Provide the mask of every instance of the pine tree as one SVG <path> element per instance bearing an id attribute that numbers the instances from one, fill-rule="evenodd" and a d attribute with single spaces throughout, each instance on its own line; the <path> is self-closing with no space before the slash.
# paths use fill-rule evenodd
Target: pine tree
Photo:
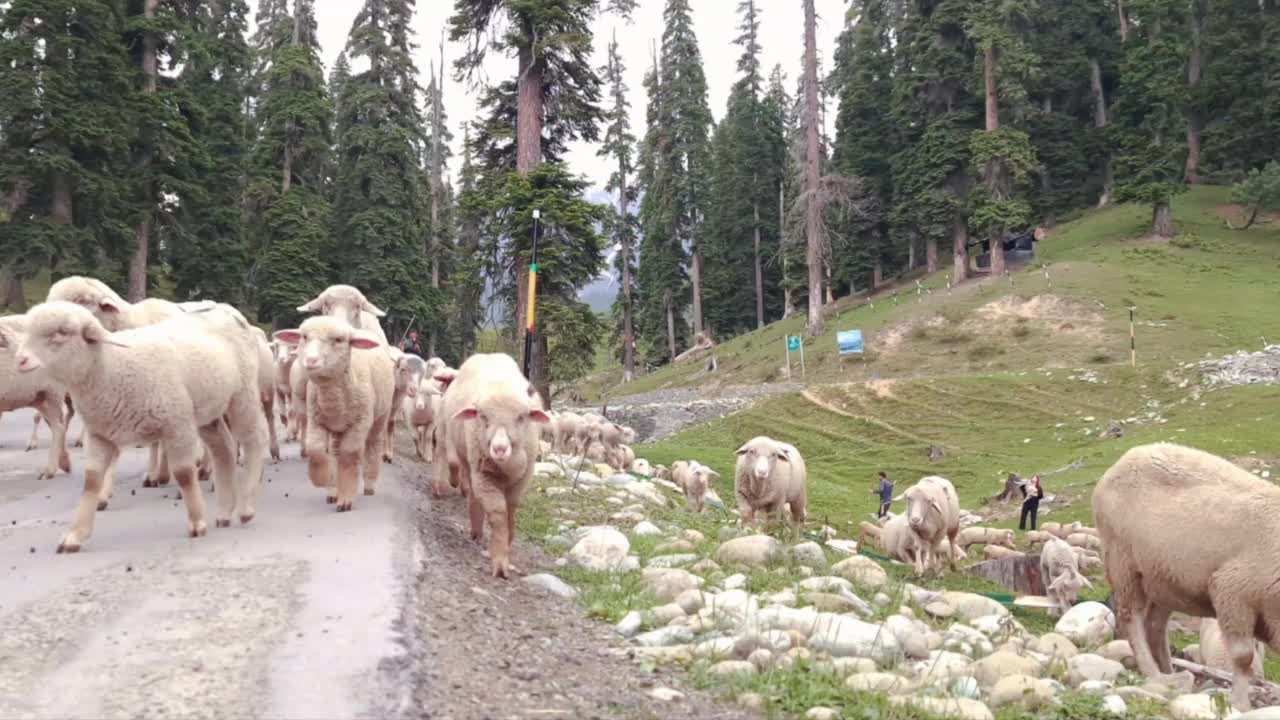
<path id="1" fill-rule="evenodd" d="M 1185 190 L 1186 139 L 1183 106 L 1186 91 L 1184 69 L 1189 51 L 1187 5 L 1173 0 L 1137 0 L 1126 4 L 1132 19 L 1120 74 L 1121 87 L 1113 108 L 1114 123 L 1109 127 L 1114 155 L 1117 201 L 1141 203 L 1152 207 L 1152 232 L 1161 238 L 1173 235 L 1171 202 L 1175 195 Z"/>
<path id="2" fill-rule="evenodd" d="M 192 31 L 186 65 L 181 76 L 189 127 L 206 163 L 193 173 L 193 183 L 199 193 L 183 200 L 184 223 L 189 233 L 173 233 L 166 244 L 168 260 L 178 297 L 194 299 L 205 298 L 239 304 L 243 298 L 248 263 L 240 208 L 246 147 L 243 129 L 246 123 L 243 91 L 251 66 L 251 55 L 245 38 L 248 8 L 244 0 L 217 0 L 193 3 L 188 21 Z"/>
<path id="3" fill-rule="evenodd" d="M 123 20 L 115 6 L 105 0 L 16 0 L 8 4 L 0 18 L 0 155 L 0 189 L 6 221 L 0 224 L 0 285 L 5 285 L 0 305 L 23 311 L 22 282 L 43 268 L 93 269 L 104 281 L 115 282 L 128 248 L 129 189 L 124 180 L 131 134 L 128 113 L 120 106 L 132 93 L 131 70 L 124 47 L 119 41 Z"/>
<path id="4" fill-rule="evenodd" d="M 785 88 L 786 77 L 780 65 L 776 65 L 770 75 L 768 91 L 765 98 L 765 118 L 775 130 L 769 133 L 779 145 L 774 149 L 779 174 L 772 199 L 776 208 L 778 248 L 770 263 L 781 274 L 779 283 L 782 294 L 782 317 L 789 317 L 796 312 L 795 298 L 803 292 L 807 282 L 802 271 L 804 264 L 803 239 L 795 233 L 795 227 L 787 222 L 787 210 L 798 193 L 802 150 L 803 139 L 799 137 L 795 121 L 795 104 Z"/>
<path id="5" fill-rule="evenodd" d="M 633 380 L 635 368 L 634 300 L 632 294 L 635 249 L 636 221 L 630 210 L 638 194 L 635 186 L 631 181 L 634 175 L 633 153 L 636 139 L 631 132 L 629 118 L 630 106 L 626 96 L 628 89 L 623 78 L 625 71 L 620 55 L 615 32 L 609 47 L 608 62 L 603 72 L 613 104 L 606 114 L 608 125 L 605 134 L 604 143 L 598 154 L 611 159 L 617 164 L 605 188 L 618 196 L 617 212 L 608 226 L 619 247 L 614 264 L 619 272 L 621 287 L 614 304 L 618 311 L 620 326 L 618 330 L 622 342 L 623 382 L 628 383 Z"/>
<path id="6" fill-rule="evenodd" d="M 257 261 L 252 274 L 256 291 L 252 297 L 259 319 L 272 321 L 274 328 L 293 326 L 298 317 L 295 308 L 325 288 L 331 268 L 321 259 L 330 242 L 330 206 L 323 194 L 326 175 L 332 161 L 332 104 L 326 92 L 316 36 L 308 28 L 314 28 L 312 0 L 295 0 L 294 14 L 305 22 L 289 23 L 292 33 L 288 43 L 274 50 L 269 72 L 263 79 L 263 94 L 257 110 L 261 131 L 250 160 L 250 186 L 246 195 L 250 214 L 263 220 L 251 227 L 248 240 Z"/>
<path id="7" fill-rule="evenodd" d="M 602 7 L 626 15 L 636 6 L 633 0 L 456 0 L 454 14 L 450 19 L 450 38 L 456 40 L 468 39 L 471 49 L 455 62 L 460 75 L 467 76 L 481 67 L 491 39 L 486 35 L 497 16 L 506 16 L 509 29 L 496 46 L 515 51 L 518 61 L 516 80 L 499 84 L 482 103 L 491 124 L 511 121 L 504 136 L 514 139 L 514 171 L 526 176 L 546 159 L 543 146 L 544 135 L 551 128 L 553 138 L 595 140 L 601 112 L 598 106 L 600 79 L 588 62 L 592 51 L 591 21 Z M 524 261 L 513 263 L 515 293 L 514 326 L 517 349 L 525 346 L 528 279 Z M 539 336 L 527 360 L 531 382 L 538 387 L 544 399 L 550 401 L 550 388 L 546 369 L 547 355 L 546 336 Z M 514 254 L 519 260 L 527 259 L 529 249 L 517 245 Z M 493 150 L 496 143 L 485 143 Z"/>
<path id="8" fill-rule="evenodd" d="M 448 284 L 450 288 L 449 339 L 445 346 L 451 349 L 453 367 L 475 351 L 477 332 L 483 319 L 480 306 L 485 283 L 484 278 L 489 268 L 482 241 L 482 229 L 489 212 L 484 188 L 480 186 L 479 170 L 473 163 L 473 143 L 468 123 L 464 128 L 463 156 L 459 177 L 459 191 L 456 203 L 457 234 L 454 252 L 455 262 Z"/>
<path id="9" fill-rule="evenodd" d="M 419 162 L 422 155 L 423 125 L 417 102 L 420 92 L 412 55 L 413 0 L 365 0 L 353 23 L 345 50 L 351 60 L 366 60 L 368 68 L 350 76 L 343 89 L 338 142 L 338 166 L 335 180 L 333 212 L 335 244 L 330 254 L 346 282 L 360 288 L 373 303 L 387 312 L 392 326 L 404 330 L 411 321 L 436 316 L 443 306 L 427 284 L 429 265 L 422 239 L 426 216 L 421 200 Z"/>
<path id="10" fill-rule="evenodd" d="M 335 61 L 328 78 L 328 90 L 333 102 L 333 116 L 337 118 L 342 116 L 341 99 L 347 82 L 350 76 L 350 65 L 345 51 L 341 51 Z"/>
<path id="11" fill-rule="evenodd" d="M 429 115 L 429 131 L 427 140 L 424 144 L 424 166 L 428 196 L 425 202 L 430 212 L 426 247 L 431 265 L 431 288 L 439 296 L 441 277 L 448 274 L 446 267 L 450 260 L 448 249 L 448 226 L 447 216 L 450 192 L 445 179 L 445 174 L 450 153 L 449 146 L 453 136 L 448 130 L 444 104 L 443 89 L 444 55 L 442 39 L 440 46 L 441 66 L 438 78 L 433 64 L 430 71 L 430 79 L 425 96 L 425 107 Z M 427 323 L 430 332 L 427 349 L 429 356 L 436 356 L 439 336 L 446 328 L 445 318 L 437 317 Z"/>

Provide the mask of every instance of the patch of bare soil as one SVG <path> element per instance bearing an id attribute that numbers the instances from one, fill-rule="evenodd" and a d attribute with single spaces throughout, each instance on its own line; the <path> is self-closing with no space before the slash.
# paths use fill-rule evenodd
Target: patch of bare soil
<path id="1" fill-rule="evenodd" d="M 865 385 L 874 394 L 877 399 L 890 399 L 895 397 L 893 390 L 897 381 L 893 379 L 874 379 L 866 382 Z"/>
<path id="2" fill-rule="evenodd" d="M 417 464 L 420 477 L 416 498 L 419 531 L 424 553 L 406 623 L 418 642 L 411 643 L 417 668 L 410 717 L 455 720 L 654 718 L 742 719 L 758 717 L 749 711 L 714 700 L 709 694 L 687 688 L 678 674 L 662 669 L 649 673 L 615 651 L 623 646 L 608 624 L 588 619 L 578 605 L 517 579 L 500 580 L 490 577 L 490 564 L 470 539 L 464 499 L 455 496 L 433 501 L 426 492 L 430 469 Z M 554 571 L 553 563 L 535 548 L 517 539 L 513 561 L 529 573 Z M 677 701 L 657 700 L 649 692 L 658 687 L 676 689 L 685 696 Z"/>

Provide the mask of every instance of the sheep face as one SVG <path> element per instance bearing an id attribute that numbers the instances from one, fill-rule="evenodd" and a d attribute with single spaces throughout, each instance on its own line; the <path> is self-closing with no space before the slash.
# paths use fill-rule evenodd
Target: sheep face
<path id="1" fill-rule="evenodd" d="M 309 302 L 297 308 L 299 313 L 317 312 L 323 315 L 341 317 L 354 327 L 360 327 L 360 312 L 365 311 L 377 317 L 384 317 L 386 313 L 373 305 L 358 288 L 348 285 L 331 285 Z"/>
<path id="2" fill-rule="evenodd" d="M 752 474 L 757 481 L 763 482 L 771 476 L 778 461 L 789 462 L 790 458 L 788 450 L 774 443 L 754 440 L 735 450 L 739 457 L 745 457 Z"/>
<path id="3" fill-rule="evenodd" d="M 70 383 L 88 374 L 96 363 L 95 350 L 106 344 L 128 347 L 127 343 L 114 338 L 90 311 L 79 305 L 64 301 L 42 303 L 31 309 L 28 315 L 26 336 L 14 335 L 20 339 L 15 355 L 17 370 L 22 373 L 32 372 L 46 366 L 51 376 L 60 381 Z"/>
<path id="4" fill-rule="evenodd" d="M 923 527 L 927 521 L 931 512 L 936 513 L 937 516 L 941 516 L 943 511 L 937 500 L 917 487 L 911 487 L 903 496 L 906 503 L 906 514 L 909 526 L 914 530 Z"/>
<path id="5" fill-rule="evenodd" d="M 416 397 L 418 393 L 418 389 L 420 382 L 415 366 L 409 355 L 403 355 L 395 360 L 395 383 L 396 387 L 404 387 L 407 396 Z"/>
<path id="6" fill-rule="evenodd" d="M 381 346 L 380 342 L 343 321 L 325 315 L 305 320 L 298 329 L 281 330 L 274 333 L 274 338 L 281 342 L 297 346 L 298 360 L 309 377 L 328 378 L 348 372 L 351 349 L 373 349 Z"/>
<path id="7" fill-rule="evenodd" d="M 1065 610 L 1074 604 L 1082 587 L 1092 587 L 1091 582 L 1084 575 L 1072 570 L 1067 570 L 1056 577 L 1047 587 L 1047 591 L 1059 604 Z"/>
<path id="8" fill-rule="evenodd" d="M 122 306 L 120 297 L 108 286 L 95 278 L 80 276 L 69 276 L 58 281 L 51 285 L 47 297 L 47 301 L 64 301 L 76 304 L 91 312 L 108 330 L 119 330 L 120 315 L 128 308 Z"/>
<path id="9" fill-rule="evenodd" d="M 457 411 L 454 416 L 455 420 L 472 423 L 479 434 L 478 446 L 482 448 L 485 458 L 504 470 L 512 463 L 525 461 L 529 449 L 524 446 L 530 441 L 537 442 L 538 435 L 528 432 L 530 423 L 547 423 L 551 420 L 542 409 L 530 406 L 532 392 L 525 396 L 507 389 L 500 389 L 479 398 L 472 404 Z"/>
<path id="10" fill-rule="evenodd" d="M 413 394 L 415 410 L 424 411 L 430 406 L 432 395 L 438 394 L 435 388 L 435 381 L 429 377 L 424 377 L 420 379 L 416 389 Z"/>
<path id="11" fill-rule="evenodd" d="M 628 426 L 622 426 L 621 430 L 622 434 L 622 442 L 627 445 L 634 445 L 636 438 L 636 433 L 634 429 Z"/>

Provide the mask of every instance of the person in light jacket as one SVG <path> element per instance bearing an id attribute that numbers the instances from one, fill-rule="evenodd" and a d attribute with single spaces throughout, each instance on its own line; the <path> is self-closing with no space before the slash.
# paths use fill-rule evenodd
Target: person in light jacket
<path id="1" fill-rule="evenodd" d="M 1024 498 L 1021 508 L 1019 530 L 1027 530 L 1027 521 L 1029 516 L 1031 531 L 1036 529 L 1038 506 L 1040 501 L 1044 496 L 1043 488 L 1038 474 L 1034 474 L 1031 479 L 1020 486 Z"/>

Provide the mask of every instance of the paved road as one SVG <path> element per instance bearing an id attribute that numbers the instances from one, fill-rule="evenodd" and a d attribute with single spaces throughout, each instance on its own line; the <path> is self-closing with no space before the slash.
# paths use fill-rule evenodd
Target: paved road
<path id="1" fill-rule="evenodd" d="M 397 632 L 412 593 L 413 568 L 421 556 L 410 492 L 401 482 L 411 471 L 399 464 L 384 466 L 376 497 L 357 496 L 354 512 L 338 514 L 307 481 L 296 443 L 282 446 L 283 462 L 268 467 L 257 516 L 249 526 L 210 527 L 206 538 L 185 538 L 185 514 L 174 488 L 142 489 L 147 451 L 133 448 L 122 454 L 111 506 L 98 514 L 94 534 L 79 554 L 56 555 L 54 551 L 71 518 L 82 475 L 82 449 L 71 448 L 72 474 L 36 481 L 48 449 L 49 428 L 42 426 L 38 449 L 24 453 L 33 411 L 24 410 L 0 416 L 0 718 L 338 718 L 394 716 L 406 711 L 412 692 L 405 658 L 414 652 Z M 212 510 L 212 487 L 202 482 L 208 508 Z"/>

